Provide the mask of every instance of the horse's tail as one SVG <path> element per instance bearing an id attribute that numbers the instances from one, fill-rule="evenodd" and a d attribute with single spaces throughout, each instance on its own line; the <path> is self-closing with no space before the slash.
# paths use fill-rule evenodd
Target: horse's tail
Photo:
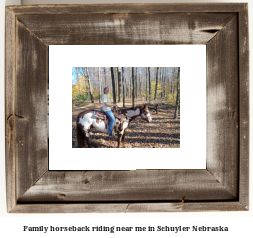
<path id="1" fill-rule="evenodd" d="M 84 136 L 81 129 L 78 124 L 78 121 L 76 121 L 76 136 L 77 140 L 78 148 L 83 148 L 84 146 Z"/>

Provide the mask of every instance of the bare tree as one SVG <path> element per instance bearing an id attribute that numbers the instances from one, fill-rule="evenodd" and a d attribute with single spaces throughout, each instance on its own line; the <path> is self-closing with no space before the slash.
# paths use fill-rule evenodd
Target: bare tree
<path id="1" fill-rule="evenodd" d="M 162 95 L 164 99 L 165 98 L 165 94 L 166 82 L 167 68 L 164 68 L 163 73 L 163 90 L 162 88 L 163 93 Z"/>
<path id="2" fill-rule="evenodd" d="M 104 67 L 104 75 L 105 87 L 107 87 L 106 73 L 106 67 Z"/>
<path id="3" fill-rule="evenodd" d="M 156 76 L 156 80 L 155 91 L 154 100 L 156 100 L 157 94 L 158 78 L 159 68 L 158 66 L 157 69 Z"/>
<path id="4" fill-rule="evenodd" d="M 148 88 L 147 90 L 148 86 L 147 88 L 148 82 L 148 68 L 146 68 L 146 102 L 148 99 Z"/>
<path id="5" fill-rule="evenodd" d="M 119 67 L 117 67 L 118 71 L 118 102 L 120 102 L 121 94 L 121 87 L 122 83 L 121 72 L 121 68 Z"/>
<path id="6" fill-rule="evenodd" d="M 138 90 L 137 77 L 137 67 L 135 67 L 135 75 L 134 73 L 135 79 L 135 97 L 137 100 L 138 94 Z"/>
<path id="7" fill-rule="evenodd" d="M 122 72 L 121 70 L 122 74 L 122 78 L 123 90 L 123 107 L 125 107 L 125 80 L 124 73 L 124 69 L 122 66 Z"/>
<path id="8" fill-rule="evenodd" d="M 101 90 L 102 92 L 101 88 L 102 86 L 101 81 L 101 77 L 100 70 L 101 72 L 100 68 L 101 67 L 98 68 L 99 72 L 99 103 L 101 103 Z"/>
<path id="9" fill-rule="evenodd" d="M 139 82 L 140 96 L 142 100 L 142 76 L 141 78 L 142 74 L 142 68 L 140 68 L 139 81 Z"/>
<path id="10" fill-rule="evenodd" d="M 114 71 L 114 75 L 115 85 L 115 96 L 117 100 L 118 90 L 118 74 L 117 67 L 113 67 Z"/>
<path id="11" fill-rule="evenodd" d="M 176 75 L 176 70 L 177 69 L 173 68 L 172 81 L 172 88 L 173 102 L 174 105 L 174 93 L 175 87 L 174 82 Z"/>
<path id="12" fill-rule="evenodd" d="M 160 76 L 162 88 L 161 93 L 161 100 L 163 97 L 163 87 L 164 73 L 164 68 L 161 68 L 160 73 L 161 76 Z"/>
<path id="13" fill-rule="evenodd" d="M 135 89 L 134 74 L 134 67 L 132 67 L 132 104 L 133 108 L 135 104 Z"/>
<path id="14" fill-rule="evenodd" d="M 177 119 L 178 118 L 178 114 L 179 100 L 180 85 L 179 83 L 180 81 L 180 68 L 178 68 L 178 72 L 177 83 L 177 92 L 176 105 L 174 119 Z"/>
<path id="15" fill-rule="evenodd" d="M 128 84 L 129 86 L 128 93 L 130 99 L 132 96 L 132 88 L 131 83 L 132 85 L 131 74 L 131 68 L 129 69 L 130 73 L 129 71 L 129 76 L 128 80 L 129 84 Z"/>
<path id="16" fill-rule="evenodd" d="M 86 66 L 86 71 L 88 83 L 90 98 L 92 103 L 94 103 L 94 101 L 92 93 L 92 86 L 90 80 L 89 71 L 87 67 Z"/>
<path id="17" fill-rule="evenodd" d="M 116 101 L 116 95 L 115 86 L 114 71 L 113 67 L 111 67 L 111 72 L 112 82 L 113 96 L 113 102 L 115 105 Z"/>
<path id="18" fill-rule="evenodd" d="M 150 71 L 150 67 L 148 67 L 149 83 L 149 105 L 151 102 L 151 80 Z"/>

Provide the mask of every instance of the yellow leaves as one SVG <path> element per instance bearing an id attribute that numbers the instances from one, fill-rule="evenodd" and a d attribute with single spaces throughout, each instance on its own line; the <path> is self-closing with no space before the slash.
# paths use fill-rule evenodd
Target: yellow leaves
<path id="1" fill-rule="evenodd" d="M 175 103 L 176 99 L 177 93 L 178 92 L 174 91 L 174 96 L 173 98 L 173 94 L 167 94 L 167 101 L 168 103 L 172 103 L 174 107 L 176 105 L 174 105 L 176 102 Z"/>
<path id="2" fill-rule="evenodd" d="M 78 79 L 77 84 L 73 86 L 72 87 L 72 101 L 73 105 L 80 105 L 78 104 L 82 103 L 88 99 L 89 92 L 90 90 L 88 84 L 88 83 L 85 77 L 83 76 L 82 78 Z"/>
<path id="3" fill-rule="evenodd" d="M 93 88 L 92 92 L 93 96 L 94 99 L 98 99 L 99 97 L 99 89 L 97 89 Z"/>
<path id="4" fill-rule="evenodd" d="M 81 76 L 80 80 L 79 78 L 76 85 L 79 87 L 84 87 L 88 86 L 88 83 L 86 78 L 85 77 L 84 75 L 82 78 Z"/>
<path id="5" fill-rule="evenodd" d="M 155 94 L 156 80 L 152 82 L 151 85 L 151 97 L 153 98 Z M 162 87 L 160 83 L 158 81 L 157 88 L 157 95 L 162 92 Z"/>

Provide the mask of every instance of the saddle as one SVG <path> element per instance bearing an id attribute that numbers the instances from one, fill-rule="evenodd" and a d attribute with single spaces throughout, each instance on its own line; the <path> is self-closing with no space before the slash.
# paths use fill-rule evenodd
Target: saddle
<path id="1" fill-rule="evenodd" d="M 97 118 L 105 121 L 105 126 L 107 130 L 107 125 L 106 120 L 108 119 L 109 121 L 109 119 L 104 111 L 100 110 L 102 111 L 99 111 L 95 110 L 94 112 L 94 116 L 98 117 Z"/>
<path id="2" fill-rule="evenodd" d="M 106 129 L 107 129 L 107 125 L 106 121 L 108 120 L 108 124 L 110 123 L 110 119 L 109 118 L 103 110 L 98 111 L 96 110 L 95 109 L 94 116 L 95 116 L 99 119 L 104 120 L 105 122 Z M 126 119 L 126 116 L 122 114 L 119 114 L 116 110 L 114 106 L 112 113 L 113 112 L 114 117 L 120 120 L 121 122 L 124 119 Z"/>

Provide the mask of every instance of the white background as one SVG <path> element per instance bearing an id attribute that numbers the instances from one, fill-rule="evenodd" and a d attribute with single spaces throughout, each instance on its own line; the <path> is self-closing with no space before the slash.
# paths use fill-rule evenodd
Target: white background
<path id="1" fill-rule="evenodd" d="M 4 26 L 4 11 L 5 5 L 20 4 L 19 0 L 7 0 L 0 3 L 1 17 L 1 23 L 0 28 L 1 36 L 0 41 L 1 59 L 1 78 L 0 82 L 1 94 L 1 128 L 1 147 L 0 151 L 1 155 L 0 178 L 0 219 L 1 229 L 0 234 L 4 237 L 17 235 L 15 237 L 33 237 L 36 235 L 39 237 L 44 237 L 44 234 L 38 233 L 26 233 L 22 232 L 22 226 L 26 225 L 35 226 L 43 225 L 46 226 L 50 225 L 54 226 L 59 225 L 90 225 L 94 226 L 98 225 L 145 226 L 149 225 L 154 226 L 158 224 L 165 225 L 184 225 L 189 226 L 195 224 L 200 226 L 204 225 L 208 226 L 215 225 L 227 225 L 231 228 L 229 233 L 218 232 L 216 233 L 186 233 L 191 237 L 225 237 L 229 236 L 240 237 L 251 237 L 253 233 L 252 230 L 253 212 L 252 203 L 252 177 L 251 175 L 250 194 L 250 212 L 211 212 L 175 213 L 151 213 L 105 214 L 7 214 L 6 210 L 5 165 L 5 151 L 4 124 L 5 120 L 4 111 Z M 43 1 L 31 1 L 23 1 L 23 3 L 37 4 L 46 3 L 91 3 L 89 2 L 98 3 L 125 3 L 136 2 L 134 3 L 155 2 L 147 0 L 143 1 L 111 0 L 104 1 L 95 0 L 79 1 L 75 0 L 71 1 L 66 0 L 64 1 L 59 0 Z M 253 24 L 251 15 L 253 15 L 252 2 L 243 0 L 217 1 L 213 1 L 209 0 L 209 2 L 249 2 L 249 18 L 250 40 L 250 45 L 252 45 L 252 29 Z M 160 236 L 163 237 L 185 237 L 185 233 L 178 234 L 168 233 L 141 233 L 148 237 Z M 122 233 L 122 236 L 132 236 L 137 237 L 137 233 Z M 73 233 L 60 233 L 61 237 L 69 237 Z M 177 1 L 177 2 L 208 2 L 203 1 L 192 0 L 190 1 Z M 78 237 L 89 237 L 87 234 L 83 233 Z M 104 236 L 112 236 L 108 233 L 98 233 Z M 176 2 L 168 0 L 161 0 L 158 2 Z M 252 163 L 250 163 L 250 172 L 252 175 Z M 55 237 L 55 234 L 50 234 L 46 237 Z M 252 82 L 249 89 L 252 91 Z M 252 59 L 252 52 L 249 57 Z M 252 132 L 252 125 L 249 130 Z M 252 145 L 252 139 L 249 144 Z M 114 236 L 119 237 L 116 233 Z M 250 71 L 252 72 L 252 65 Z M 251 99 L 251 106 L 253 103 Z M 250 159 L 252 160 L 252 155 Z"/>
<path id="2" fill-rule="evenodd" d="M 49 49 L 49 141 L 49 170 L 122 170 L 145 169 L 206 169 L 206 49 L 206 45 L 169 45 L 131 46 L 127 45 L 121 46 L 59 46 L 51 45 Z M 140 148 L 120 150 L 118 149 L 94 148 L 90 150 L 85 148 L 72 148 L 72 67 L 104 67 L 111 67 L 180 67 L 180 148 Z M 116 53 L 121 51 L 122 58 L 115 57 Z M 193 114 L 197 107 L 202 109 L 198 111 L 197 116 Z M 193 85 L 198 85 L 196 92 L 194 93 Z M 103 157 L 93 155 L 98 153 L 103 154 Z M 83 55 L 89 55 L 89 57 L 83 57 Z"/>

